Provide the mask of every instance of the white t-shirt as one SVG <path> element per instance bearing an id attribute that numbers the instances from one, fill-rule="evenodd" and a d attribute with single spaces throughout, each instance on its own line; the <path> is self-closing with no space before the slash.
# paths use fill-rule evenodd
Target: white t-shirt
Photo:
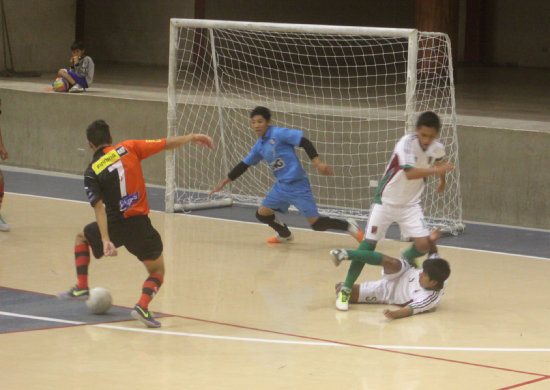
<path id="1" fill-rule="evenodd" d="M 406 177 L 404 168 L 429 168 L 433 166 L 435 162 L 441 160 L 445 155 L 445 146 L 440 142 L 435 139 L 425 151 L 422 148 L 415 132 L 404 136 L 398 141 L 375 195 L 374 199 L 374 203 L 385 204 L 393 206 L 410 206 L 420 202 L 425 183 L 423 178 L 410 180 Z"/>

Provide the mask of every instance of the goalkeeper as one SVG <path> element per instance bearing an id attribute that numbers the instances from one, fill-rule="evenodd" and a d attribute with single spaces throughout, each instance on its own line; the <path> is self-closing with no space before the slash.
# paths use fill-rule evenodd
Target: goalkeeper
<path id="1" fill-rule="evenodd" d="M 277 180 L 260 205 L 256 213 L 256 217 L 259 221 L 268 225 L 277 232 L 276 236 L 268 239 L 267 243 L 285 243 L 293 240 L 293 235 L 286 224 L 279 221 L 275 215 L 276 211 L 286 213 L 290 205 L 294 205 L 307 220 L 310 226 L 316 231 L 337 230 L 346 231 L 360 243 L 364 234 L 359 229 L 356 221 L 352 219 L 344 220 L 320 216 L 312 192 L 309 180 L 299 161 L 294 149 L 297 145 L 303 148 L 319 172 L 324 175 L 333 175 L 333 169 L 321 161 L 315 148 L 311 142 L 303 136 L 302 131 L 271 126 L 271 111 L 265 107 L 258 106 L 252 110 L 250 115 L 252 128 L 259 138 L 248 155 L 229 172 L 227 176 L 211 191 L 210 195 L 219 191 L 228 183 L 235 180 L 245 172 L 250 166 L 258 164 L 261 160 L 265 159 Z"/>

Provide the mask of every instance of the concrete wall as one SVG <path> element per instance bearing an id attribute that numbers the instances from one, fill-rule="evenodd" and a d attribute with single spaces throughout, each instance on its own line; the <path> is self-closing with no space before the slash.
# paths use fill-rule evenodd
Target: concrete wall
<path id="1" fill-rule="evenodd" d="M 152 65 L 168 65 L 169 18 L 194 18 L 194 0 L 179 1 L 161 0 L 157 1 L 139 0 L 94 0 L 86 3 L 85 35 L 89 53 L 96 62 L 138 63 Z M 390 0 L 383 2 L 372 0 L 362 2 L 347 0 L 342 3 L 325 3 L 312 0 L 297 1 L 284 0 L 270 3 L 245 0 L 206 0 L 206 19 L 266 21 L 273 22 L 398 27 L 414 27 L 414 3 L 407 0 Z M 401 8 L 401 12 L 393 12 L 396 6 Z"/>
<path id="2" fill-rule="evenodd" d="M 407 28 L 414 28 L 415 22 L 415 6 L 414 1 L 406 0 L 364 0 L 360 1 L 354 0 L 345 0 L 326 2 L 315 0 L 281 0 L 273 2 L 269 2 L 242 0 L 206 0 L 206 19 L 213 19 L 291 23 L 341 25 Z"/>
<path id="3" fill-rule="evenodd" d="M 194 18 L 194 0 L 94 0 L 85 2 L 85 39 L 88 45 L 88 53 L 98 62 L 137 63 L 151 65 L 166 65 L 168 60 L 169 18 Z M 211 19 L 239 20 L 344 25 L 375 26 L 410 28 L 415 26 L 415 14 L 414 0 L 345 0 L 332 2 L 281 0 L 274 2 L 264 2 L 248 0 L 205 0 L 205 17 Z M 66 64 L 70 43 L 75 39 L 76 0 L 4 0 L 6 17 L 15 69 L 19 71 L 53 71 Z M 546 0 L 531 0 L 524 2 L 513 0 L 487 0 L 484 57 L 485 62 L 498 65 L 515 64 L 521 66 L 550 67 L 550 24 L 547 20 L 550 14 L 550 2 Z M 0 54 L 0 64 L 3 64 L 3 50 Z"/>
<path id="4" fill-rule="evenodd" d="M 458 126 L 461 181 L 461 189 L 463 200 L 463 218 L 467 220 L 546 229 L 550 229 L 550 199 L 547 195 L 550 191 L 550 172 L 547 168 L 550 163 L 550 133 L 546 132 L 511 130 L 489 128 Z"/>
<path id="5" fill-rule="evenodd" d="M 194 0 L 158 0 L 154 1 L 146 0 L 95 0 L 86 2 L 85 29 L 85 39 L 89 49 L 89 53 L 96 62 L 137 63 L 151 65 L 167 65 L 168 61 L 169 35 L 169 18 L 194 18 Z"/>
<path id="6" fill-rule="evenodd" d="M 89 52 L 97 61 L 114 62 L 133 62 L 147 64 L 166 65 L 168 60 L 168 21 L 170 17 L 194 18 L 194 0 L 179 1 L 161 0 L 154 1 L 142 0 L 94 0 L 86 3 L 86 21 L 85 36 L 90 48 Z M 270 3 L 247 0 L 205 0 L 205 18 L 211 19 L 276 22 L 411 28 L 415 27 L 415 6 L 412 0 L 344 0 L 337 2 L 321 2 L 313 0 L 282 0 Z M 550 25 L 547 21 L 550 11 L 550 3 L 546 0 L 531 0 L 527 3 L 514 0 L 487 0 L 486 13 L 482 16 L 486 21 L 485 38 L 483 56 L 485 62 L 498 65 L 516 64 L 521 66 L 550 67 Z M 464 8 L 466 0 L 459 0 Z"/>
<path id="7" fill-rule="evenodd" d="M 488 0 L 485 18 L 487 22 L 483 49 L 485 61 L 490 64 L 507 65 L 505 64 L 533 67 L 550 67 L 550 0 L 531 0 L 527 1 L 507 0 Z"/>
<path id="8" fill-rule="evenodd" d="M 39 72 L 55 70 L 67 66 L 70 55 L 70 46 L 75 37 L 76 0 L 57 0 L 53 1 L 35 0 L 4 0 L 5 16 L 14 67 L 15 71 L 35 71 Z M 0 51 L 0 69 L 3 69 L 4 59 L 4 54 L 8 52 L 3 31 L 1 32 L 4 49 Z M 8 60 L 10 55 L 6 54 Z"/>
<path id="9" fill-rule="evenodd" d="M 166 103 L 161 102 L 88 96 L 84 95 L 77 96 L 66 94 L 28 92 L 3 89 L 0 93 L 2 100 L 2 136 L 9 153 L 9 160 L 4 161 L 9 165 L 82 175 L 93 154 L 88 146 L 85 131 L 88 124 L 97 119 L 103 119 L 110 125 L 114 143 L 127 139 L 156 139 L 165 137 L 167 128 L 166 115 Z M 149 184 L 165 184 L 164 154 L 150 157 L 147 164 L 143 165 L 144 174 Z"/>
<path id="10" fill-rule="evenodd" d="M 0 94 L 4 105 L 2 119 L 3 138 L 11 157 L 2 164 L 77 174 L 82 174 L 91 157 L 85 137 L 85 127 L 93 120 L 103 118 L 110 124 L 115 141 L 131 138 L 143 139 L 164 137 L 166 133 L 166 103 L 91 96 L 29 92 L 1 89 Z M 464 220 L 537 228 L 550 229 L 550 199 L 546 194 L 550 193 L 550 172 L 546 169 L 550 164 L 550 133 L 465 126 L 458 126 L 460 175 Z M 143 167 L 147 183 L 163 185 L 165 176 L 164 154 L 152 156 Z M 80 115 L 76 116 L 63 107 L 69 107 Z M 9 182 L 6 188 L 9 192 Z"/>

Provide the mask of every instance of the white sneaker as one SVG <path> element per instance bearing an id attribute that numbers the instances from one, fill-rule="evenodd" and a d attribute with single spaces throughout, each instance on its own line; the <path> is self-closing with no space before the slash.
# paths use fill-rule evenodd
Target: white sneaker
<path id="1" fill-rule="evenodd" d="M 360 230 L 359 226 L 356 220 L 352 218 L 349 218 L 345 221 L 347 221 L 349 225 L 347 230 L 350 235 L 357 241 L 360 243 L 363 240 L 364 232 Z"/>
<path id="2" fill-rule="evenodd" d="M 339 266 L 343 260 L 345 260 L 349 259 L 347 252 L 345 249 L 334 249 L 329 251 L 330 255 L 332 256 L 332 260 L 335 266 Z"/>
<path id="3" fill-rule="evenodd" d="M 439 256 L 438 252 L 433 252 L 428 255 L 427 259 L 436 259 L 440 258 L 440 254 Z"/>
<path id="4" fill-rule="evenodd" d="M 2 231 L 6 232 L 10 231 L 10 227 L 4 220 L 0 214 L 0 231 Z"/>
<path id="5" fill-rule="evenodd" d="M 71 93 L 78 93 L 85 92 L 85 88 L 81 86 L 77 83 L 68 91 Z"/>
<path id="6" fill-rule="evenodd" d="M 277 234 L 277 236 L 269 238 L 267 241 L 269 243 L 275 244 L 280 243 L 285 243 L 290 242 L 294 240 L 294 237 L 292 233 L 287 237 L 281 237 L 281 236 Z"/>
<path id="7" fill-rule="evenodd" d="M 335 304 L 337 309 L 343 311 L 347 311 L 349 307 L 349 302 L 351 294 L 351 290 L 347 288 L 342 288 L 339 292 Z"/>

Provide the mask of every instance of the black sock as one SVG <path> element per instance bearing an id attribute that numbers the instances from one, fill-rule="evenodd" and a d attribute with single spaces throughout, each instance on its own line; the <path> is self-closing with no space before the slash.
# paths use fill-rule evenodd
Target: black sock
<path id="1" fill-rule="evenodd" d="M 312 229 L 318 231 L 325 231 L 329 229 L 347 231 L 349 224 L 347 221 L 328 217 L 324 216 L 320 216 L 317 220 L 313 225 L 311 225 Z"/>
<path id="2" fill-rule="evenodd" d="M 282 223 L 276 218 L 274 214 L 267 216 L 263 216 L 256 212 L 256 218 L 261 222 L 265 223 L 273 229 L 278 233 L 280 237 L 284 238 L 289 237 L 291 233 L 286 224 Z"/>

